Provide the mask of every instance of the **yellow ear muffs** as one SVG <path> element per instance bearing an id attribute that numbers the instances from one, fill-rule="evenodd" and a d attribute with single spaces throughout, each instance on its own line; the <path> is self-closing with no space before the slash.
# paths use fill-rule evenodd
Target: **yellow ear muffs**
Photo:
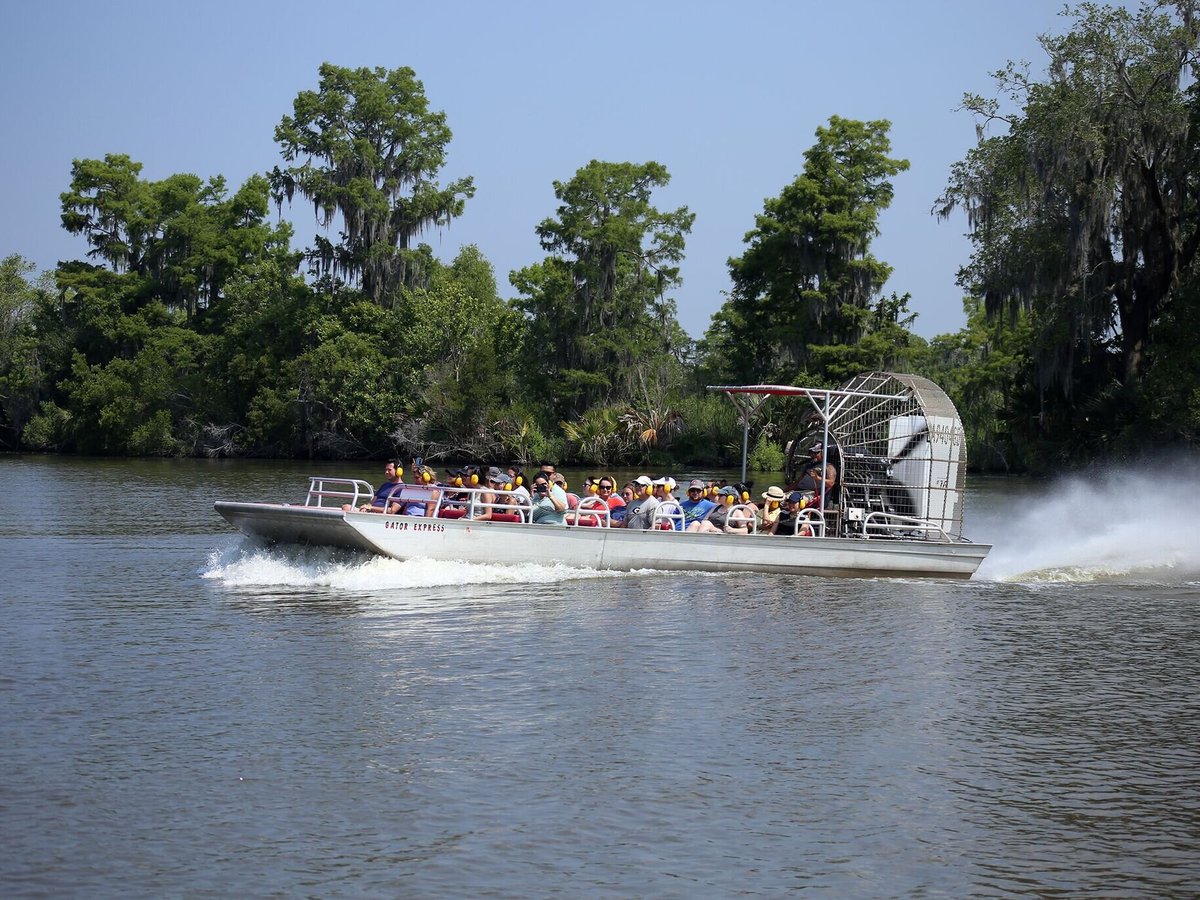
<path id="1" fill-rule="evenodd" d="M 423 483 L 428 484 L 433 480 L 432 474 L 428 470 L 421 472 L 421 479 Z"/>
<path id="2" fill-rule="evenodd" d="M 513 489 L 513 484 L 509 482 L 506 482 L 503 489 L 507 491 L 512 491 Z"/>
<path id="3" fill-rule="evenodd" d="M 750 498 L 749 492 L 743 491 L 740 496 L 743 502 L 748 502 Z"/>
<path id="4" fill-rule="evenodd" d="M 399 477 L 403 477 L 404 472 L 403 467 L 399 466 L 396 466 L 396 470 L 398 478 Z"/>
<path id="5" fill-rule="evenodd" d="M 519 487 L 522 485 L 524 480 L 522 475 L 518 475 L 515 480 L 515 485 Z"/>
<path id="6" fill-rule="evenodd" d="M 472 473 L 470 477 L 470 485 L 474 486 L 478 485 L 479 481 L 479 477 L 477 473 Z"/>
<path id="7" fill-rule="evenodd" d="M 780 504 L 772 500 L 769 504 L 769 510 L 773 511 L 779 508 Z"/>
<path id="8" fill-rule="evenodd" d="M 463 480 L 461 476 L 457 476 L 452 483 L 457 487 L 462 487 L 463 483 Z"/>
<path id="9" fill-rule="evenodd" d="M 730 506 L 734 505 L 734 497 L 731 495 L 725 495 L 725 505 Z"/>

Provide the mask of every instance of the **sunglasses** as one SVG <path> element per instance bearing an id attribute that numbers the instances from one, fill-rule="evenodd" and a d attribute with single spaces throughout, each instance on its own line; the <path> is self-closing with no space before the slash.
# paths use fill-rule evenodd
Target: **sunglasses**
<path id="1" fill-rule="evenodd" d="M 604 491 L 610 491 L 613 489 L 611 485 L 601 484 L 599 486 L 599 490 Z"/>

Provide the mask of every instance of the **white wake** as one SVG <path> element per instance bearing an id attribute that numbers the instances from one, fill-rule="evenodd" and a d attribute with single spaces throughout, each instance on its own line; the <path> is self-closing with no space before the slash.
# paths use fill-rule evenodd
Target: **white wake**
<path id="1" fill-rule="evenodd" d="M 1072 476 L 1014 497 L 1011 506 L 989 516 L 987 539 L 995 545 L 975 577 L 985 580 L 1090 581 L 1139 579 L 1179 581 L 1200 573 L 1200 470 L 1194 462 L 1168 465 L 1141 465 L 1123 470 Z"/>
<path id="2" fill-rule="evenodd" d="M 291 589 L 322 588 L 359 593 L 390 592 L 419 588 L 439 588 L 470 585 L 545 584 L 600 577 L 632 576 L 639 573 L 613 572 L 550 563 L 517 561 L 503 564 L 437 561 L 422 559 L 402 561 L 322 548 L 261 548 L 240 543 L 211 555 L 198 575 L 229 587 Z"/>

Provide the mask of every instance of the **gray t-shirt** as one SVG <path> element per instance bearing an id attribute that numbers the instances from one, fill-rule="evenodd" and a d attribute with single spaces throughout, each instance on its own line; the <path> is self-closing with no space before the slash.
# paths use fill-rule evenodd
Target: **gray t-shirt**
<path id="1" fill-rule="evenodd" d="M 658 506 L 660 501 L 652 496 L 645 498 L 639 498 L 627 504 L 626 521 L 625 528 L 630 529 L 640 529 L 644 530 L 650 527 L 654 511 Z"/>

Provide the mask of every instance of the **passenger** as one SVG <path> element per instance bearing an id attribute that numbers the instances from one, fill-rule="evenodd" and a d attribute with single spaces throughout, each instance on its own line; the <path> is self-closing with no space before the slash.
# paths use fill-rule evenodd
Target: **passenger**
<path id="1" fill-rule="evenodd" d="M 398 498 L 399 514 L 409 516 L 432 516 L 437 505 L 439 492 L 430 487 L 436 483 L 436 474 L 432 468 L 426 465 L 422 464 L 420 460 L 414 460 L 412 470 L 414 481 L 418 486 L 427 488 L 423 490 L 417 489 L 410 491 L 410 496 Z"/>
<path id="2" fill-rule="evenodd" d="M 596 481 L 597 490 L 596 495 L 602 499 L 608 504 L 610 511 L 610 516 L 612 511 L 624 507 L 626 502 L 620 494 L 616 493 L 615 488 L 615 480 L 610 476 L 600 476 Z"/>
<path id="3" fill-rule="evenodd" d="M 559 485 L 551 483 L 545 474 L 539 472 L 535 477 L 532 490 L 533 504 L 533 510 L 532 521 L 539 524 L 563 524 L 568 506 L 566 494 Z"/>
<path id="4" fill-rule="evenodd" d="M 512 465 L 507 468 L 509 480 L 512 485 L 511 489 L 522 499 L 527 502 L 531 500 L 531 496 L 528 489 L 525 484 L 524 475 L 518 465 Z"/>
<path id="5" fill-rule="evenodd" d="M 662 476 L 652 481 L 653 498 L 658 501 L 659 508 L 668 504 L 677 509 L 680 502 L 672 495 L 677 483 L 669 476 Z M 673 530 L 678 523 L 670 519 L 660 519 L 660 523 L 668 523 Z"/>
<path id="6" fill-rule="evenodd" d="M 774 527 L 781 514 L 781 506 L 785 503 L 787 496 L 781 487 L 772 486 L 761 495 L 763 502 L 761 506 L 761 517 L 762 529 L 774 535 Z"/>
<path id="7" fill-rule="evenodd" d="M 710 512 L 707 518 L 699 522 L 688 530 L 698 533 L 715 533 L 748 534 L 748 521 L 744 519 L 730 519 L 730 512 L 740 499 L 738 492 L 734 486 L 727 486 L 720 489 L 717 507 Z"/>
<path id="8" fill-rule="evenodd" d="M 476 495 L 476 513 L 473 518 L 478 521 L 491 521 L 494 513 L 502 511 L 497 509 L 497 489 L 502 489 L 507 482 L 507 475 L 495 467 L 490 467 L 487 472 L 486 479 L 486 486 Z"/>
<path id="9" fill-rule="evenodd" d="M 814 492 L 823 497 L 826 505 L 837 502 L 837 493 L 835 489 L 838 479 L 838 469 L 832 462 L 827 460 L 824 445 L 819 442 L 810 447 L 810 460 L 807 467 L 809 476 L 812 483 Z M 817 474 L 811 473 L 814 468 Z"/>
<path id="10" fill-rule="evenodd" d="M 778 519 L 770 529 L 770 534 L 788 537 L 795 536 L 811 536 L 813 532 L 810 521 L 803 515 L 803 511 L 810 503 L 806 492 L 794 491 L 788 494 Z"/>
<path id="11" fill-rule="evenodd" d="M 636 488 L 633 482 L 626 482 L 622 487 L 619 493 L 620 499 L 623 501 L 621 506 L 615 507 L 610 507 L 610 527 L 623 527 L 626 518 L 636 494 Z"/>
<path id="12" fill-rule="evenodd" d="M 652 480 L 647 475 L 640 475 L 633 482 L 636 493 L 632 501 L 626 504 L 626 513 L 623 527 L 630 529 L 646 529 L 650 527 L 653 511 L 659 504 L 659 500 L 652 495 Z"/>
<path id="13" fill-rule="evenodd" d="M 566 479 L 561 473 L 554 472 L 549 476 L 549 480 L 552 485 L 556 485 L 562 489 L 567 499 L 569 509 L 574 510 L 578 505 L 580 499 L 579 495 L 569 491 Z"/>
<path id="14" fill-rule="evenodd" d="M 684 522 L 685 530 L 693 531 L 692 525 L 701 522 L 716 508 L 716 504 L 705 497 L 706 486 L 702 480 L 695 479 L 690 482 L 687 491 L 687 498 L 679 503 L 684 515 Z"/>
<path id="15" fill-rule="evenodd" d="M 358 507 L 358 512 L 394 513 L 400 508 L 399 503 L 394 501 L 388 502 L 391 495 L 403 487 L 402 470 L 397 460 L 388 460 L 384 466 L 385 481 L 377 488 L 371 501 Z M 354 510 L 353 504 L 345 504 L 341 507 L 343 512 L 349 512 Z"/>

